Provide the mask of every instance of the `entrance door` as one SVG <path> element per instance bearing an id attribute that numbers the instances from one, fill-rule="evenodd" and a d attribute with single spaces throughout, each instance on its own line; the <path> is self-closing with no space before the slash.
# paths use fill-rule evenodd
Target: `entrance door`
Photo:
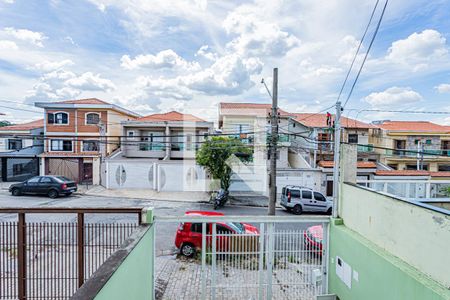
<path id="1" fill-rule="evenodd" d="M 90 161 L 89 163 L 83 163 L 83 182 L 88 183 L 92 183 L 93 171 L 93 165 Z"/>

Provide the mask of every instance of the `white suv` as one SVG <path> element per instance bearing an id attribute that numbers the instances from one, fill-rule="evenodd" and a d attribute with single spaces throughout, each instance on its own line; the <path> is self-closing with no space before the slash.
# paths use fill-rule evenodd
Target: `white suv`
<path id="1" fill-rule="evenodd" d="M 296 214 L 300 214 L 303 212 L 323 212 L 331 215 L 333 202 L 327 199 L 322 193 L 314 191 L 311 189 L 306 187 L 296 186 L 288 185 L 290 186 L 285 186 L 282 190 L 282 192 L 280 204 L 288 210 L 293 212 Z"/>

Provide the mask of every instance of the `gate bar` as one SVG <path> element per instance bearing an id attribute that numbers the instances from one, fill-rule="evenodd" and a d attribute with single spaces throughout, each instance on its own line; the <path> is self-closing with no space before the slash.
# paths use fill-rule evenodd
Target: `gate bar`
<path id="1" fill-rule="evenodd" d="M 78 213 L 77 216 L 77 243 L 78 251 L 77 249 L 78 271 L 78 287 L 82 286 L 84 282 L 85 266 L 84 245 L 85 240 L 84 231 L 84 214 L 82 213 Z"/>
<path id="2" fill-rule="evenodd" d="M 26 268 L 27 270 L 26 261 L 26 234 L 25 213 L 19 213 L 18 216 L 17 232 L 18 244 L 18 265 L 17 263 L 18 269 L 18 296 L 20 300 L 25 300 L 27 297 Z"/>

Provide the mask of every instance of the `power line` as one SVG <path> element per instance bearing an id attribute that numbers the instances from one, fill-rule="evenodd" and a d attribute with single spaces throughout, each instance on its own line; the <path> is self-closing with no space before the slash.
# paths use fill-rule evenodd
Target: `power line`
<path id="1" fill-rule="evenodd" d="M 362 62 L 356 77 L 353 83 L 347 98 L 342 107 L 344 108 L 348 102 L 352 94 L 360 75 L 368 56 L 378 32 L 381 24 L 381 22 L 384 16 L 387 5 L 389 1 L 390 0 L 386 0 L 382 11 L 375 30 L 371 40 L 367 51 Z"/>
<path id="2" fill-rule="evenodd" d="M 373 9 L 368 23 L 365 29 L 354 56 L 349 69 L 347 73 L 338 95 L 336 102 L 338 102 L 342 94 L 342 93 L 352 69 L 357 57 L 361 47 L 366 35 L 371 23 L 377 7 L 379 2 L 379 0 L 377 0 Z"/>

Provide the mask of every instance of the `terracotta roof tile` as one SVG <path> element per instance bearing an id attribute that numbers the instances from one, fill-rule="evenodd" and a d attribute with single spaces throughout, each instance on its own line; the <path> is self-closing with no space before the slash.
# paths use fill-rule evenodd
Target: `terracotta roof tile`
<path id="1" fill-rule="evenodd" d="M 259 103 L 247 103 L 225 102 L 221 102 L 220 105 L 220 109 L 221 113 L 230 114 L 247 114 L 250 110 L 253 114 L 255 112 L 259 112 L 263 111 L 264 115 L 265 114 L 270 112 L 272 108 L 271 104 Z M 292 116 L 293 114 L 287 112 L 282 109 L 279 108 L 279 111 L 280 115 L 285 116 Z"/>
<path id="2" fill-rule="evenodd" d="M 111 104 L 107 102 L 96 98 L 86 98 L 86 99 L 68 100 L 56 102 L 53 103 L 68 104 L 97 104 L 104 105 L 104 104 L 108 105 Z"/>
<path id="3" fill-rule="evenodd" d="M 392 131 L 403 131 L 424 132 L 450 132 L 450 127 L 437 124 L 427 121 L 383 121 L 385 122 L 376 125 L 376 126 L 385 130 Z"/>
<path id="4" fill-rule="evenodd" d="M 362 168 L 360 169 L 369 168 L 376 168 L 377 166 L 375 162 L 362 161 L 358 161 L 357 164 L 357 168 Z M 318 164 L 320 167 L 327 168 L 333 168 L 334 166 L 334 162 L 332 161 L 319 161 Z"/>
<path id="5" fill-rule="evenodd" d="M 327 118 L 326 114 L 310 113 L 295 113 L 295 119 L 299 122 L 308 127 L 322 128 L 327 127 Z M 360 128 L 364 129 L 368 128 L 372 128 L 375 126 L 360 121 L 344 117 L 341 117 L 341 126 L 345 128 Z M 331 117 L 334 119 L 334 116 Z"/>
<path id="6" fill-rule="evenodd" d="M 136 119 L 136 121 L 148 121 L 152 122 L 175 121 L 180 121 L 201 122 L 206 122 L 206 121 L 191 114 L 186 114 L 175 111 L 170 112 L 157 114 L 153 114 Z"/>
<path id="7" fill-rule="evenodd" d="M 34 129 L 44 127 L 44 122 L 43 118 L 38 120 L 26 123 L 13 125 L 8 126 L 0 127 L 0 131 L 22 131 Z"/>
<path id="8" fill-rule="evenodd" d="M 446 171 L 442 171 L 440 172 L 430 172 L 430 175 L 433 177 L 450 177 L 450 172 Z"/>
<path id="9" fill-rule="evenodd" d="M 430 172 L 422 170 L 377 170 L 375 175 L 380 176 L 426 176 L 430 175 Z"/>

